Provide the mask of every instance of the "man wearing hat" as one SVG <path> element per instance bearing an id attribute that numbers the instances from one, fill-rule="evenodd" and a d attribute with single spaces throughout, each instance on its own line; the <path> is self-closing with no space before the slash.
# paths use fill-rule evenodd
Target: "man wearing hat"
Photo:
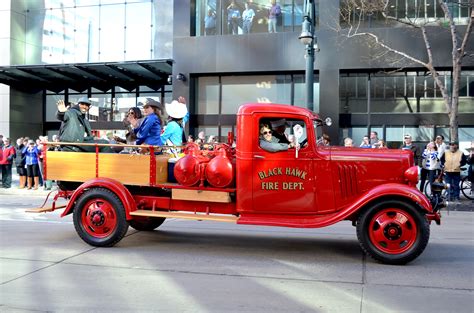
<path id="1" fill-rule="evenodd" d="M 418 146 L 415 145 L 412 141 L 412 137 L 410 134 L 406 134 L 404 137 L 404 143 L 401 147 L 402 150 L 409 150 L 413 152 L 414 160 L 414 164 L 420 167 L 421 167 L 421 152 Z"/>
<path id="2" fill-rule="evenodd" d="M 285 119 L 278 119 L 280 120 L 272 121 L 271 124 L 273 131 L 273 137 L 274 137 L 279 140 L 279 143 L 282 143 L 289 144 L 290 142 L 285 131 L 288 124 Z"/>
<path id="3" fill-rule="evenodd" d="M 94 140 L 90 124 L 86 117 L 86 113 L 89 111 L 91 104 L 90 100 L 86 96 L 79 99 L 78 104 L 67 108 L 62 100 L 58 101 L 57 105 L 58 109 L 57 116 L 62 118 L 62 123 L 60 129 L 60 141 L 63 142 L 90 143 L 109 143 L 105 140 Z M 95 146 L 66 146 L 62 148 L 65 151 L 76 151 L 95 152 Z M 100 152 L 113 152 L 110 147 L 100 147 Z"/>
<path id="4" fill-rule="evenodd" d="M 450 144 L 449 150 L 446 150 L 440 161 L 444 167 L 445 179 L 446 183 L 450 184 L 448 201 L 460 201 L 460 174 L 461 170 L 460 167 L 466 164 L 467 158 L 459 149 L 459 143 L 456 141 L 451 141 Z"/>
<path id="5" fill-rule="evenodd" d="M 170 118 L 166 126 L 165 130 L 161 136 L 161 140 L 168 145 L 181 146 L 186 141 L 184 133 L 184 128 L 185 124 L 189 118 L 188 110 L 186 106 L 186 99 L 182 96 L 178 98 L 178 101 L 174 100 L 170 103 L 165 103 L 166 112 Z"/>

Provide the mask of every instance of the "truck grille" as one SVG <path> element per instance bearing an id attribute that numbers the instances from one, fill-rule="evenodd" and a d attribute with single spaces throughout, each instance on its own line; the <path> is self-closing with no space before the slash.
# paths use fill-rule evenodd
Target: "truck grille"
<path id="1" fill-rule="evenodd" d="M 343 199 L 351 197 L 355 195 L 359 194 L 358 186 L 357 171 L 357 166 L 353 165 L 338 165 L 339 183 L 341 196 Z"/>

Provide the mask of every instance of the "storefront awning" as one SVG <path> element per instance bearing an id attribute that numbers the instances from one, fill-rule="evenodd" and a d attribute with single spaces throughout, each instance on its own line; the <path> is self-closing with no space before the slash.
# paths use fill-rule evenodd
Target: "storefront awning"
<path id="1" fill-rule="evenodd" d="M 78 92 L 82 92 L 91 87 L 98 89 L 105 92 L 115 86 L 118 86 L 130 91 L 140 86 L 146 86 L 154 90 L 157 90 L 168 83 L 168 77 L 172 72 L 173 59 L 166 60 L 131 61 L 125 62 L 87 63 L 67 64 L 22 65 L 12 66 L 0 66 L 0 83 L 8 85 L 16 89 L 27 92 L 35 93 L 45 89 L 56 92 L 60 92 L 68 88 L 72 89 Z"/>

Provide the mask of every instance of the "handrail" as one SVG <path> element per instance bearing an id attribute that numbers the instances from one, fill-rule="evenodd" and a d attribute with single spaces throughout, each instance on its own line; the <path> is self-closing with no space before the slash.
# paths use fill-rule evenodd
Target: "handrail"
<path id="1" fill-rule="evenodd" d="M 167 145 L 159 146 L 142 144 L 144 145 L 133 145 L 118 143 L 114 144 L 96 143 L 73 142 L 42 142 L 42 144 L 45 144 L 49 146 L 59 146 L 63 145 L 74 146 L 102 146 L 107 147 L 105 146 L 112 147 L 118 146 L 122 147 L 143 148 L 150 148 L 152 147 L 156 149 L 179 148 L 183 148 L 186 146 L 169 146 Z"/>

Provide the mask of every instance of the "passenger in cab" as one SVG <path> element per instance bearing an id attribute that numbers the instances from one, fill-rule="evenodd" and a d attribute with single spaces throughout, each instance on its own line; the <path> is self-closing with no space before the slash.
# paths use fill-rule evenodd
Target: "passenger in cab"
<path id="1" fill-rule="evenodd" d="M 286 129 L 289 125 L 286 120 L 287 119 L 278 119 L 280 120 L 272 121 L 271 124 L 273 131 L 272 136 L 279 140 L 280 143 L 284 143 L 289 144 L 290 142 L 286 133 Z"/>
<path id="2" fill-rule="evenodd" d="M 174 100 L 170 103 L 166 103 L 165 106 L 166 111 L 169 117 L 168 124 L 167 124 L 163 133 L 161 136 L 161 141 L 165 144 L 171 146 L 181 146 L 187 141 L 184 134 L 184 128 L 185 124 L 189 119 L 188 110 L 186 106 L 186 99 L 182 96 L 178 98 L 178 101 Z"/>
<path id="3" fill-rule="evenodd" d="M 148 98 L 143 107 L 145 116 L 143 122 L 139 125 L 139 120 L 135 118 L 131 118 L 130 122 L 133 128 L 133 131 L 136 137 L 135 145 L 139 145 L 144 144 L 148 145 L 161 146 L 163 145 L 160 135 L 161 135 L 162 123 L 162 108 L 161 103 L 150 98 Z"/>
<path id="4" fill-rule="evenodd" d="M 271 152 L 285 151 L 289 149 L 289 148 L 293 148 L 295 147 L 294 143 L 280 143 L 278 139 L 272 136 L 272 131 L 269 125 L 267 124 L 260 124 L 260 135 L 259 139 L 260 147 L 265 150 Z"/>

